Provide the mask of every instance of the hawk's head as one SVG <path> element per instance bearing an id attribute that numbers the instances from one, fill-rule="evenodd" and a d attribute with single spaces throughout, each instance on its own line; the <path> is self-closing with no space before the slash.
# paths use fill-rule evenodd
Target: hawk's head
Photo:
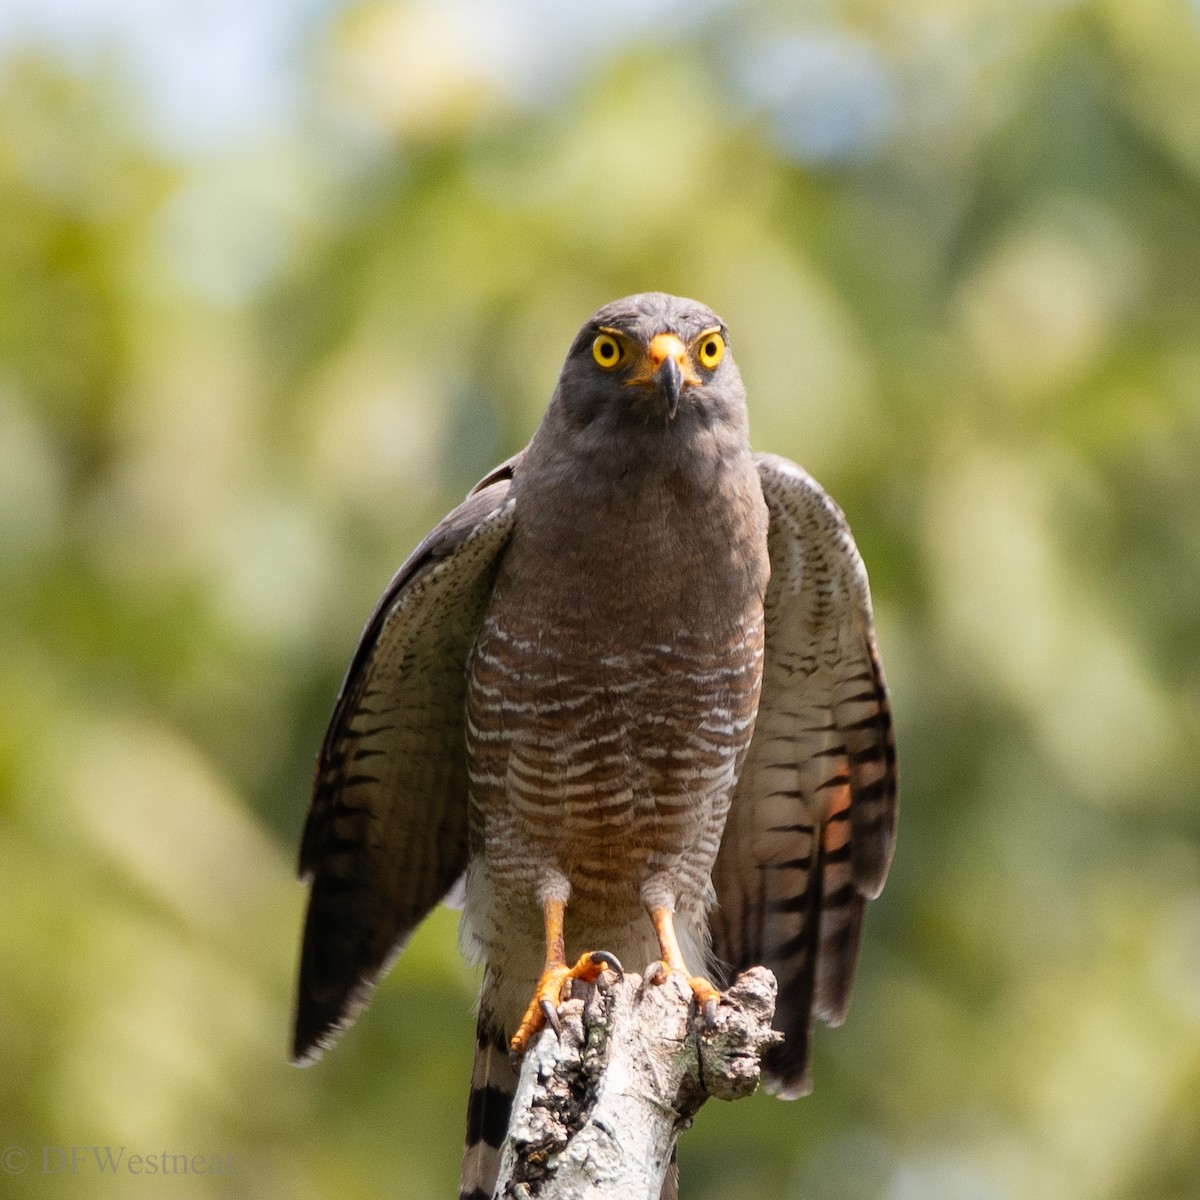
<path id="1" fill-rule="evenodd" d="M 719 317 L 703 304 L 663 293 L 643 293 L 607 304 L 586 321 L 572 344 L 562 370 L 554 400 L 569 425 L 577 427 L 596 425 L 609 430 L 632 426 L 665 429 L 677 422 L 686 427 L 729 421 L 739 425 L 744 418 L 744 389 L 729 350 L 729 332 Z"/>

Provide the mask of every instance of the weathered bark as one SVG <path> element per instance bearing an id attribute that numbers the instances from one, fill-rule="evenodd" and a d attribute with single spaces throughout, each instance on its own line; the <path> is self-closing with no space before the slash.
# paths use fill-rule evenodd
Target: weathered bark
<path id="1" fill-rule="evenodd" d="M 611 986 L 584 988 L 584 998 L 568 1000 L 561 1008 L 562 1034 L 545 1031 L 528 1050 L 521 1073 L 501 1162 L 497 1200 L 658 1200 L 677 1137 L 709 1096 L 730 1100 L 746 1097 L 758 1088 L 761 1053 L 782 1036 L 770 1029 L 776 994 L 775 978 L 766 968 L 756 967 L 741 975 L 723 995 L 713 1031 L 706 1030 L 684 981 L 673 975 L 660 985 L 648 985 L 632 973 Z"/>

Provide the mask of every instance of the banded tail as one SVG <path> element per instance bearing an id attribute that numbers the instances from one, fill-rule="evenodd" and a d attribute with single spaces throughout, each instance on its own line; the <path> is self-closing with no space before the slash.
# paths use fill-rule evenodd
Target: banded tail
<path id="1" fill-rule="evenodd" d="M 481 1005 L 468 1106 L 466 1138 L 461 1173 L 459 1200 L 492 1200 L 500 1164 L 500 1149 L 505 1139 L 517 1080 L 517 1076 L 509 1060 L 507 1038 L 486 1007 Z"/>

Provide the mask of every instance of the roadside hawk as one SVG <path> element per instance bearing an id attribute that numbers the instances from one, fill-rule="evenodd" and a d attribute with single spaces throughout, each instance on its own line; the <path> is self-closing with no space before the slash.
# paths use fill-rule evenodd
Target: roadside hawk
<path id="1" fill-rule="evenodd" d="M 896 766 L 891 719 L 864 567 L 841 511 L 810 476 L 787 459 L 750 452 L 745 396 L 724 323 L 703 304 L 651 292 L 608 304 L 588 320 L 572 343 L 550 404 L 528 447 L 487 475 L 400 568 L 368 623 L 348 672 L 320 753 L 299 865 L 311 889 L 301 957 L 294 1056 L 309 1061 L 353 1018 L 423 916 L 452 893 L 462 899 L 461 945 L 484 968 L 461 1195 L 475 1200 L 491 1197 L 516 1079 L 510 1060 L 555 1013 L 565 981 L 653 961 L 652 980 L 680 971 L 710 1017 L 721 985 L 752 964 L 766 964 L 780 982 L 776 1026 L 786 1036 L 763 1065 L 768 1088 L 787 1098 L 807 1092 L 811 1018 L 837 1025 L 846 1014 L 866 900 L 880 893 L 892 854 L 896 820 Z"/>

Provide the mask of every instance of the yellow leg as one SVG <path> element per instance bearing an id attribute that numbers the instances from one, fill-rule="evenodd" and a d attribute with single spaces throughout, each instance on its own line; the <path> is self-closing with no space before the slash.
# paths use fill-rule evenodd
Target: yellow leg
<path id="1" fill-rule="evenodd" d="M 664 957 L 649 974 L 650 982 L 661 984 L 670 973 L 677 972 L 683 975 L 705 1017 L 706 1024 L 711 1028 L 715 1023 L 720 994 L 711 982 L 704 977 L 691 975 L 684 960 L 675 931 L 673 911 L 665 906 L 652 909 L 650 916 Z"/>
<path id="2" fill-rule="evenodd" d="M 563 987 L 570 978 L 593 983 L 606 967 L 623 976 L 623 968 L 615 956 L 606 951 L 586 952 L 571 966 L 567 965 L 565 956 L 564 925 L 565 903 L 550 899 L 544 905 L 546 963 L 529 1005 L 510 1044 L 510 1053 L 515 1060 L 523 1055 L 533 1037 L 547 1024 L 559 1032 L 557 1012 Z"/>

